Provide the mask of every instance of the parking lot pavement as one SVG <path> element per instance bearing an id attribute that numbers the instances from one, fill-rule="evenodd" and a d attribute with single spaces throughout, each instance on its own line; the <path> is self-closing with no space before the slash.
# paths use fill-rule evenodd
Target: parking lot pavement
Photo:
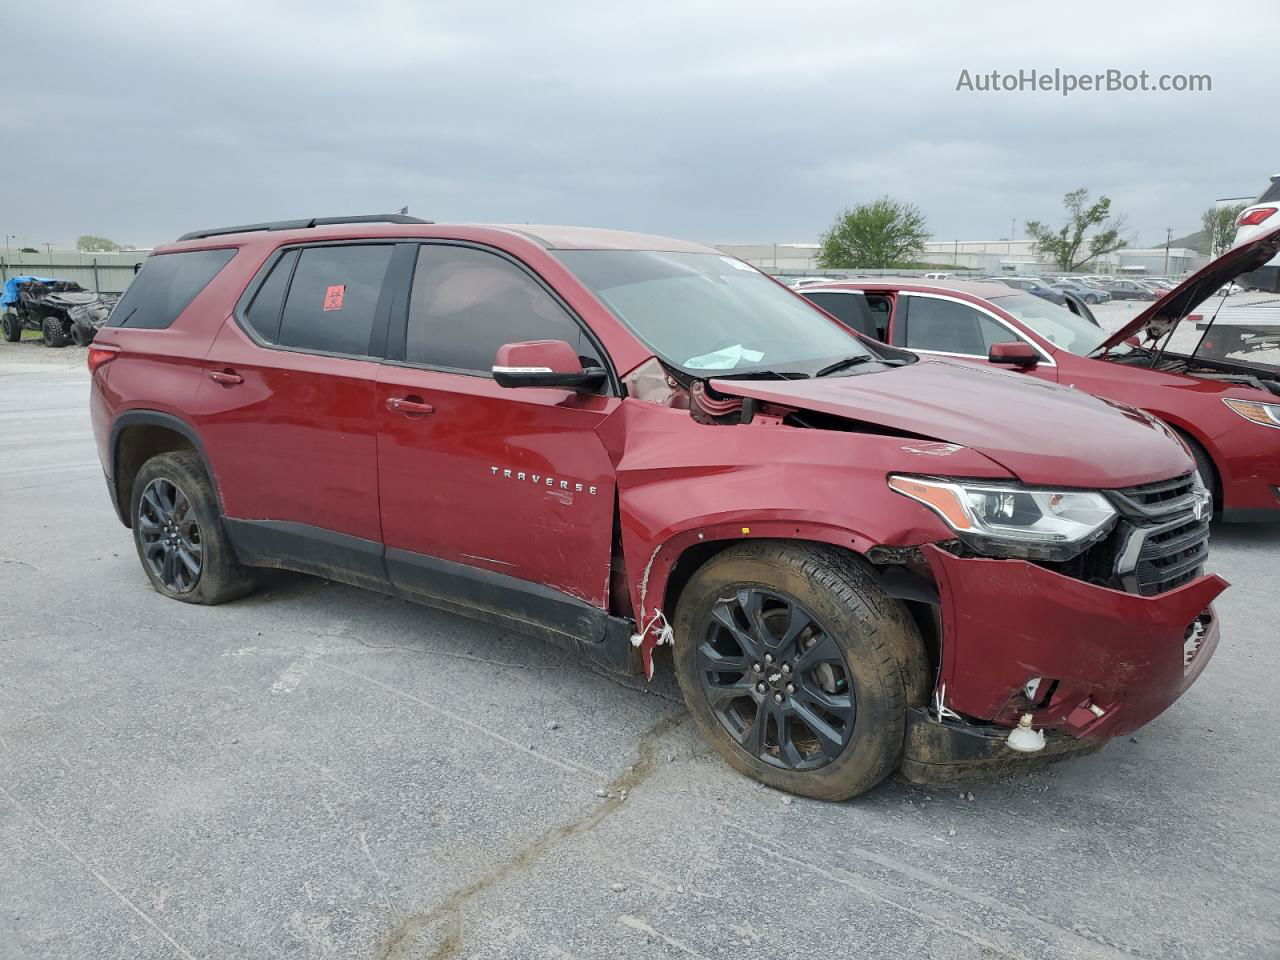
<path id="1" fill-rule="evenodd" d="M 474 957 L 757 957 L 1272 958 L 1280 956 L 1280 753 L 1274 728 L 1280 529 L 1216 528 L 1211 567 L 1235 584 L 1219 602 L 1225 640 L 1200 682 L 1162 718 L 1099 754 L 1021 778 L 958 790 L 923 789 L 892 780 L 853 803 L 827 804 L 786 797 L 733 774 L 696 736 L 667 675 L 650 685 L 606 678 L 558 650 L 462 618 L 303 576 L 280 576 L 254 597 L 213 609 L 176 604 L 152 592 L 108 504 L 87 421 L 83 353 L 19 346 L 0 356 L 0 958 Z"/>

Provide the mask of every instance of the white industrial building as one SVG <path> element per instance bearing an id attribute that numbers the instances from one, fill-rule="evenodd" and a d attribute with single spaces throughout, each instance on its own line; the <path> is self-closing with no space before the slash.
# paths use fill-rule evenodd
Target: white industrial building
<path id="1" fill-rule="evenodd" d="M 1039 275 L 1056 275 L 1062 272 L 1048 260 L 1040 256 L 1032 240 L 956 241 L 927 242 L 921 259 L 923 263 L 945 265 L 984 274 Z M 1075 272 L 1123 275 L 1180 277 L 1194 271 L 1207 263 L 1209 258 L 1191 248 L 1126 248 L 1090 262 Z M 749 244 L 718 244 L 717 249 L 772 273 L 787 274 L 820 273 L 817 263 L 819 245 L 815 242 L 803 243 Z"/>

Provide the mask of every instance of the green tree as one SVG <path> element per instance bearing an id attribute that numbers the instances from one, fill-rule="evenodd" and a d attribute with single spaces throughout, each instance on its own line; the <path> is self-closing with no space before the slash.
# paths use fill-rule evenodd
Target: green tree
<path id="1" fill-rule="evenodd" d="M 1202 226 L 1208 241 L 1210 256 L 1218 257 L 1233 245 L 1236 233 L 1238 217 L 1248 204 L 1241 204 L 1236 206 L 1207 208 L 1202 215 Z"/>
<path id="2" fill-rule="evenodd" d="M 919 257 L 929 236 L 923 214 L 912 204 L 881 197 L 873 202 L 860 204 L 843 211 L 820 239 L 819 266 L 825 269 L 864 267 L 887 268 L 911 262 Z"/>
<path id="3" fill-rule="evenodd" d="M 123 249 L 120 245 L 107 238 L 94 235 L 83 235 L 77 238 L 76 247 L 78 251 L 87 253 L 98 252 L 115 252 Z"/>
<path id="4" fill-rule="evenodd" d="M 1067 216 L 1067 223 L 1056 232 L 1038 220 L 1025 223 L 1027 233 L 1034 241 L 1038 251 L 1052 258 L 1055 266 L 1064 271 L 1073 271 L 1096 258 L 1123 248 L 1127 243 L 1120 235 L 1126 225 L 1123 217 L 1111 218 L 1111 200 L 1101 195 L 1096 202 L 1090 203 L 1088 189 L 1082 188 L 1066 193 L 1063 201 Z M 1092 230 L 1093 234 L 1086 239 L 1086 233 Z"/>

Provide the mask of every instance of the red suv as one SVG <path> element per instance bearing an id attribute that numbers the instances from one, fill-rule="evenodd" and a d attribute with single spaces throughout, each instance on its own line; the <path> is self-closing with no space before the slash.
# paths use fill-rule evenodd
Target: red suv
<path id="1" fill-rule="evenodd" d="M 1244 242 L 1193 275 L 1110 335 L 1084 316 L 997 283 L 913 278 L 842 281 L 806 287 L 800 292 L 857 332 L 918 353 L 1001 367 L 1146 410 L 1173 426 L 1186 442 L 1226 521 L 1280 521 L 1280 310 L 1273 298 L 1226 304 L 1218 291 L 1237 277 L 1266 263 L 1280 251 L 1280 228 Z"/>
<path id="2" fill-rule="evenodd" d="M 748 265 L 697 244 L 608 230 L 525 226 L 447 226 L 387 216 L 268 224 L 193 233 L 151 255 L 91 349 L 92 417 L 112 499 L 156 591 L 180 601 L 214 604 L 248 593 L 261 566 L 294 569 L 466 613 L 571 646 L 619 669 L 653 671 L 656 648 L 669 643 L 680 687 L 702 733 L 735 768 L 778 788 L 829 800 L 860 794 L 899 767 L 913 780 L 942 782 L 1088 750 L 1144 724 L 1169 706 L 1202 671 L 1219 637 L 1211 603 L 1227 584 L 1206 574 L 1207 500 L 1187 451 L 1166 425 L 1139 411 L 1045 383 L 867 342 Z"/>

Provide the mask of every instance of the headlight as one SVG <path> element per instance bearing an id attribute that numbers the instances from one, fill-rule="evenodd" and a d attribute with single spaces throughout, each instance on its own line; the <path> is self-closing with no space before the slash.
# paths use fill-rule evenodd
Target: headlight
<path id="1" fill-rule="evenodd" d="M 986 555 L 1065 561 L 1077 555 L 1106 536 L 1114 525 L 1118 514 L 1107 498 L 1098 492 L 1027 489 L 1018 485 L 954 481 L 892 474 L 887 482 L 893 490 L 926 505 L 942 517 L 971 549 Z"/>
<path id="2" fill-rule="evenodd" d="M 1280 428 L 1280 404 L 1265 403 L 1235 399 L 1224 398 L 1223 402 L 1236 413 L 1253 422 L 1266 426 Z"/>

